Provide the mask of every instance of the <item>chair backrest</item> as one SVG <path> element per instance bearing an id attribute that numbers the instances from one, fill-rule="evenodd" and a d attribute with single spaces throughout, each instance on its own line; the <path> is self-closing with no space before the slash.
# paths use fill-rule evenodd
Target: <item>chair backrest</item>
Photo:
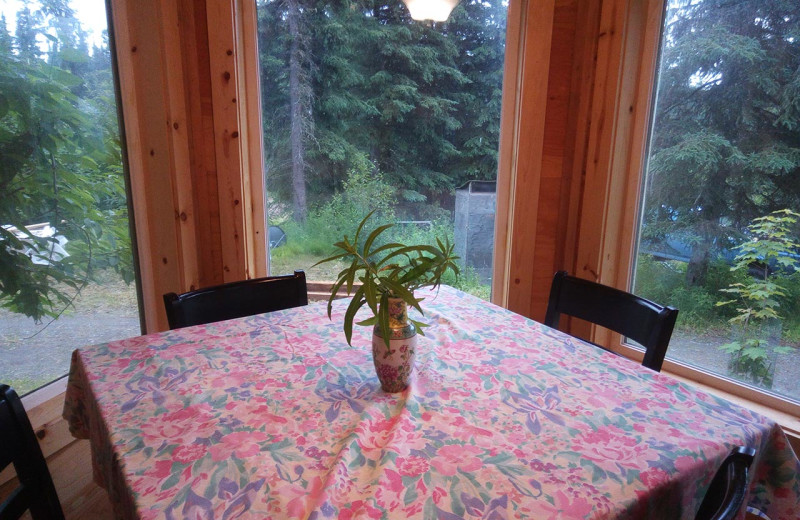
<path id="1" fill-rule="evenodd" d="M 550 294 L 545 320 L 545 324 L 554 328 L 558 327 L 561 314 L 572 316 L 592 323 L 616 332 L 641 344 L 646 349 L 642 365 L 660 372 L 679 310 L 661 305 L 618 289 L 568 275 L 565 271 L 560 271 L 555 274 Z"/>
<path id="2" fill-rule="evenodd" d="M 30 511 L 33 520 L 64 520 L 58 496 L 40 447 L 23 406 L 15 391 L 7 385 L 0 385 L 0 471 L 13 464 L 19 484 L 0 505 L 0 520 L 15 520 L 23 516 L 26 511 Z"/>
<path id="3" fill-rule="evenodd" d="M 723 462 L 712 481 L 696 516 L 694 520 L 732 520 L 736 518 L 743 505 L 747 493 L 748 481 L 748 471 L 754 459 L 755 449 L 744 447 L 736 447 Z"/>
<path id="4" fill-rule="evenodd" d="M 274 276 L 229 283 L 197 290 L 181 294 L 168 293 L 163 296 L 170 329 L 186 327 L 301 306 L 308 304 L 307 287 L 304 270 L 296 270 L 293 275 Z"/>

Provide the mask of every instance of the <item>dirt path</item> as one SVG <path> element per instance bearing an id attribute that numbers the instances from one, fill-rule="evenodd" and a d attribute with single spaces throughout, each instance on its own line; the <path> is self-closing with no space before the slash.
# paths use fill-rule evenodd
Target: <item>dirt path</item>
<path id="1" fill-rule="evenodd" d="M 721 351 L 716 347 L 731 341 L 731 336 L 711 335 L 698 336 L 692 333 L 678 330 L 674 332 L 668 351 L 667 356 L 698 367 L 706 371 L 727 375 L 727 368 L 730 357 L 727 353 Z M 773 383 L 772 392 L 787 396 L 793 396 L 795 400 L 800 400 L 800 348 L 796 348 L 793 353 L 779 356 L 775 361 L 776 368 Z"/>
<path id="2" fill-rule="evenodd" d="M 141 334 L 134 286 L 127 285 L 112 273 L 101 274 L 101 283 L 88 285 L 74 301 L 74 308 L 70 308 L 56 321 L 46 318 L 38 325 L 34 320 L 23 315 L 0 310 L 0 382 L 14 386 L 18 393 L 23 394 L 68 373 L 72 350 L 83 346 L 111 341 Z"/>
<path id="3" fill-rule="evenodd" d="M 114 314 L 70 315 L 62 317 L 48 326 L 46 321 L 37 325 L 33 320 L 24 316 L 4 312 L 0 317 L 0 381 L 10 381 L 20 393 L 25 393 L 45 383 L 60 377 L 68 372 L 71 354 L 74 349 L 83 346 L 139 335 L 140 333 L 138 316 Z"/>

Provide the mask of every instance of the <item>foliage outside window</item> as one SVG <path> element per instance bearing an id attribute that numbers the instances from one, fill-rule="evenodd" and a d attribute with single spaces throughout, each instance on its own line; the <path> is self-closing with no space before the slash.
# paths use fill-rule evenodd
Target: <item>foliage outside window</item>
<path id="1" fill-rule="evenodd" d="M 764 339 L 764 328 L 771 324 L 782 322 L 785 317 L 779 311 L 787 296 L 786 290 L 780 283 L 780 272 L 785 269 L 797 270 L 800 266 L 796 253 L 800 251 L 800 244 L 791 237 L 791 227 L 797 223 L 799 215 L 787 209 L 755 220 L 749 227 L 750 240 L 740 245 L 731 270 L 747 273 L 745 282 L 734 282 L 721 291 L 734 298 L 717 302 L 717 306 L 736 305 L 736 316 L 729 319 L 730 323 L 740 327 L 735 340 L 718 348 L 732 355 L 729 367 L 734 374 L 748 377 L 755 383 L 768 388 L 772 386 L 775 369 L 771 353 L 784 354 L 793 354 L 793 347 L 771 345 L 769 341 Z"/>
<path id="2" fill-rule="evenodd" d="M 454 190 L 470 180 L 496 180 L 507 2 L 463 0 L 446 23 L 422 23 L 412 20 L 403 2 L 355 1 L 262 0 L 257 3 L 265 155 L 270 224 L 280 226 L 287 236 L 286 244 L 271 249 L 271 271 L 275 273 L 310 266 L 331 253 L 330 245 L 347 233 L 352 236 L 359 221 L 372 210 L 377 210 L 381 221 L 400 223 L 392 229 L 402 242 L 435 244 L 435 236 L 453 237 Z M 488 297 L 488 284 L 465 272 L 462 286 Z M 341 267 L 325 265 L 310 271 L 311 278 L 333 280 Z"/>
<path id="3" fill-rule="evenodd" d="M 681 309 L 677 326 L 667 357 L 768 390 L 800 402 L 800 374 L 794 371 L 800 360 L 800 273 L 797 268 L 798 225 L 786 214 L 772 214 L 779 210 L 800 211 L 800 38 L 800 4 L 792 0 L 671 0 L 667 5 L 652 133 L 649 148 L 634 290 L 639 294 Z M 764 238 L 778 232 L 785 237 L 783 244 L 766 251 Z M 737 304 L 716 305 L 737 296 Z"/>
<path id="4" fill-rule="evenodd" d="M 0 310 L 0 354 L 4 368 L 0 374 L 3 382 L 16 384 L 18 392 L 25 392 L 67 371 L 69 354 L 53 359 L 52 352 L 31 353 L 42 337 L 59 328 L 48 324 L 59 317 L 73 314 L 83 292 L 97 293 L 98 280 L 121 280 L 130 284 L 134 276 L 108 37 L 92 40 L 68 1 L 43 0 L 19 3 L 1 2 L 0 29 L 0 194 Z M 23 357 L 40 356 L 42 374 L 22 376 L 13 372 Z M 80 341 L 80 337 L 54 337 L 50 342 Z M 18 6 L 12 25 L 5 14 Z M 58 367 L 54 375 L 43 367 Z M 108 299 L 118 299 L 120 295 L 109 295 Z M 102 2 L 92 7 L 103 9 Z"/>

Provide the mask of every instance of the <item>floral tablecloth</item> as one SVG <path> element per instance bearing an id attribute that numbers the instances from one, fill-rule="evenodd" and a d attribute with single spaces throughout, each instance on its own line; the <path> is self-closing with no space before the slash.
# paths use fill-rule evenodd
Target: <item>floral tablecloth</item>
<path id="1" fill-rule="evenodd" d="M 775 520 L 797 518 L 800 507 L 799 463 L 780 428 L 767 418 L 451 288 L 444 287 L 422 303 L 430 326 L 420 340 L 412 386 L 399 395 L 382 393 L 371 363 L 370 330 L 359 327 L 349 348 L 340 329 L 346 301 L 337 302 L 330 322 L 323 304 L 123 340 L 77 350 L 73 355 L 64 413 L 75 436 L 91 439 L 95 480 L 109 491 L 118 515 L 127 518 L 368 518 L 432 518 L 445 519 L 692 518 L 716 469 L 735 445 L 757 448 L 749 501 Z"/>

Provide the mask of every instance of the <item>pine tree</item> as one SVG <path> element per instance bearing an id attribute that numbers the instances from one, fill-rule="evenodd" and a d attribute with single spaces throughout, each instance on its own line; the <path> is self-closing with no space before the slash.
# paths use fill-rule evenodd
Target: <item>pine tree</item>
<path id="1" fill-rule="evenodd" d="M 694 246 L 687 271 L 687 283 L 695 285 L 702 284 L 715 249 L 730 247 L 750 220 L 780 208 L 800 208 L 800 4 L 791 0 L 746 0 L 735 2 L 724 0 L 689 0 L 671 3 L 660 70 L 659 97 L 651 146 L 650 175 L 646 189 L 645 240 L 677 235 Z"/>
<path id="2" fill-rule="evenodd" d="M 416 201 L 449 195 L 456 186 L 471 178 L 491 179 L 496 175 L 505 19 L 505 8 L 500 0 L 464 2 L 447 24 L 430 24 L 413 21 L 403 3 L 362 0 L 329 0 L 302 5 L 302 39 L 293 38 L 287 2 L 267 1 L 259 4 L 259 43 L 262 72 L 262 102 L 265 124 L 265 144 L 270 194 L 287 201 L 297 197 L 289 167 L 294 161 L 292 121 L 302 120 L 293 109 L 302 111 L 305 176 L 309 205 L 323 200 L 342 187 L 349 171 L 360 170 L 368 159 L 374 173 L 394 183 L 402 199 Z M 293 101 L 292 70 L 308 75 L 310 90 L 309 104 Z M 303 41 L 304 59 L 292 61 L 296 42 Z"/>
<path id="3" fill-rule="evenodd" d="M 37 36 L 40 31 L 41 15 L 38 13 L 32 13 L 29 8 L 25 6 L 17 12 L 17 16 L 15 36 L 16 47 L 20 55 L 27 59 L 34 59 L 40 57 L 41 51 L 37 43 Z"/>
<path id="4" fill-rule="evenodd" d="M 13 46 L 13 40 L 7 28 L 7 23 L 5 15 L 0 15 L 0 53 L 5 54 L 10 54 L 12 50 Z"/>

